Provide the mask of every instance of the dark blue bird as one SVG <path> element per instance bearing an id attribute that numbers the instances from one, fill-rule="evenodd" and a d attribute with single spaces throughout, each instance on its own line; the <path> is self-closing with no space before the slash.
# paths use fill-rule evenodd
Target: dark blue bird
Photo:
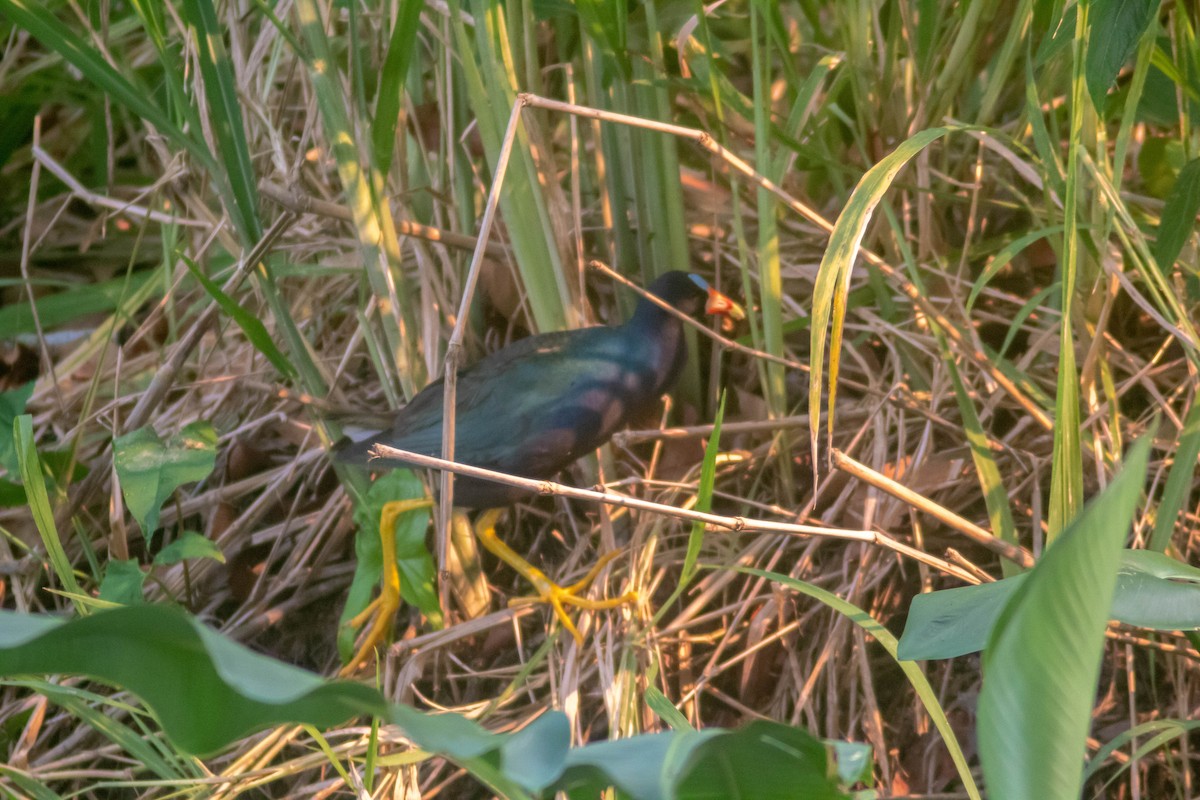
<path id="1" fill-rule="evenodd" d="M 641 297 L 631 318 L 624 325 L 545 333 L 522 339 L 493 353 L 459 372 L 456 396 L 454 458 L 458 462 L 538 480 L 550 479 L 583 455 L 597 449 L 631 421 L 654 409 L 660 397 L 674 386 L 688 358 L 682 321 L 651 301 Z M 338 444 L 334 454 L 339 460 L 376 469 L 404 466 L 402 461 L 369 457 L 376 442 L 424 455 L 441 456 L 444 390 L 440 379 L 423 388 L 396 416 L 390 428 Z M 702 310 L 739 320 L 743 310 L 696 275 L 674 270 L 655 279 L 648 291 L 686 316 L 697 317 Z M 578 585 L 565 589 L 555 585 L 497 538 L 493 528 L 499 513 L 487 513 L 475 527 L 483 544 L 527 577 L 578 639 L 578 634 L 562 609 L 563 602 L 590 607 L 609 607 L 614 601 L 586 601 L 574 596 Z M 460 475 L 455 480 L 454 504 L 467 509 L 498 509 L 529 496 L 528 490 Z M 380 603 L 393 609 L 399 604 L 388 576 Z"/>

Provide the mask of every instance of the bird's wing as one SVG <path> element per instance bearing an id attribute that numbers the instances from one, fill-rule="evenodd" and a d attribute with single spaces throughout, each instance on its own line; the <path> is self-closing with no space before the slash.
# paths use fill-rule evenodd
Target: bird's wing
<path id="1" fill-rule="evenodd" d="M 456 459 L 479 466 L 536 477 L 548 477 L 605 440 L 628 419 L 630 380 L 628 349 L 611 328 L 596 328 L 532 336 L 484 359 L 460 373 L 456 394 Z M 399 416 L 389 442 L 399 448 L 432 455 L 440 454 L 442 433 L 442 390 L 440 381 L 422 391 Z"/>

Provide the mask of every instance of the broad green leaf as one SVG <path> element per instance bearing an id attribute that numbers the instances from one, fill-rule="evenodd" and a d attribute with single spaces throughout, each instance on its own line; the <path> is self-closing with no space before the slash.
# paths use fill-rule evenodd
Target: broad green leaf
<path id="1" fill-rule="evenodd" d="M 670 798 L 729 798 L 733 800 L 753 800 L 757 798 L 802 798 L 816 800 L 848 797 L 838 786 L 837 776 L 843 773 L 832 764 L 832 748 L 805 731 L 769 721 L 757 720 L 734 732 L 717 729 L 676 731 L 596 744 L 570 751 L 566 758 L 566 769 L 554 789 L 565 792 L 571 800 L 597 797 L 612 785 L 625 795 L 648 800 L 666 800 Z M 859 773 L 861 754 L 855 753 L 853 768 Z"/>
<path id="2" fill-rule="evenodd" d="M 163 442 L 150 427 L 143 427 L 113 441 L 114 461 L 125 502 L 141 527 L 145 537 L 149 540 L 156 529 L 162 504 L 179 486 L 207 478 L 215 464 L 217 435 L 210 423 L 197 422 L 189 425 L 167 442 Z"/>
<path id="3" fill-rule="evenodd" d="M 998 581 L 920 594 L 913 598 L 903 632 L 899 642 L 897 655 L 900 659 L 913 661 L 950 658 L 982 650 L 1004 605 L 1027 576 L 1022 574 Z"/>
<path id="4" fill-rule="evenodd" d="M 565 760 L 565 769 L 555 789 L 565 793 L 570 800 L 592 800 L 599 797 L 610 787 L 616 787 L 625 796 L 651 800 L 665 800 L 668 796 L 659 771 L 647 769 L 647 764 L 664 764 L 672 744 L 681 740 L 679 733 L 659 733 L 596 743 L 583 748 L 571 749 Z M 682 735 L 699 736 L 705 733 L 690 731 Z"/>
<path id="5" fill-rule="evenodd" d="M 857 780 L 863 775 L 864 751 L 849 743 L 828 744 L 799 729 L 761 720 L 736 731 L 714 729 L 639 736 L 569 750 L 570 726 L 562 712 L 549 712 L 515 735 L 495 735 L 455 714 L 426 715 L 409 707 L 387 703 L 377 690 L 363 683 L 329 680 L 254 652 L 218 634 L 177 608 L 145 604 L 112 609 L 75 619 L 0 611 L 0 676 L 39 674 L 84 675 L 125 689 L 140 698 L 180 749 L 195 754 L 211 753 L 257 730 L 286 723 L 326 728 L 360 716 L 375 717 L 395 725 L 422 750 L 452 759 L 503 796 L 514 798 L 565 791 L 569 797 L 594 798 L 607 786 L 617 786 L 635 800 L 712 796 L 739 798 L 845 798 L 836 780 Z M 833 754 L 843 754 L 848 763 L 834 765 Z"/>
<path id="6" fill-rule="evenodd" d="M 339 626 L 339 650 L 347 659 L 353 651 L 355 632 L 345 624 L 364 609 L 379 586 L 382 572 L 382 549 L 379 525 L 383 506 L 392 501 L 421 498 L 426 496 L 425 488 L 412 470 L 397 469 L 382 473 L 369 488 L 361 503 L 355 506 L 354 518 L 358 528 L 355 545 L 357 566 Z M 405 602 L 417 607 L 435 627 L 441 627 L 442 619 L 435 583 L 436 568 L 426 543 L 431 507 L 411 509 L 398 517 L 394 534 L 401 595 Z"/>
<path id="7" fill-rule="evenodd" d="M 804 730 L 757 719 L 737 731 L 709 736 L 700 733 L 684 743 L 696 742 L 694 747 L 676 746 L 671 749 L 664 771 L 668 779 L 672 797 L 689 798 L 716 797 L 744 800 L 790 797 L 799 797 L 808 800 L 836 800 L 849 797 L 839 789 L 835 770 L 831 769 L 829 748 L 824 743 Z M 771 761 L 771 770 L 762 769 L 763 761 Z"/>
<path id="8" fill-rule="evenodd" d="M 226 559 L 224 554 L 214 542 L 201 534 L 193 531 L 183 531 L 175 540 L 161 549 L 154 557 L 153 564 L 161 566 L 172 565 L 188 559 L 209 558 L 224 564 Z"/>
<path id="9" fill-rule="evenodd" d="M 1024 582 L 1025 574 L 999 581 L 945 590 L 919 595 L 913 599 L 899 647 L 899 657 L 908 661 L 950 658 L 982 650 L 1005 604 Z M 1122 554 L 1110 617 L 1123 623 L 1156 630 L 1200 630 L 1200 570 L 1157 552 L 1146 550 L 1125 550 Z"/>
<path id="10" fill-rule="evenodd" d="M 1152 253 L 1160 270 L 1165 274 L 1170 274 L 1179 255 L 1187 241 L 1196 234 L 1197 214 L 1200 210 L 1200 159 L 1193 159 L 1181 169 L 1166 200 Z"/>
<path id="11" fill-rule="evenodd" d="M 983 659 L 984 679 L 978 714 L 978 736 L 981 762 L 989 795 L 998 798 L 1038 797 L 1047 800 L 1077 800 L 1081 787 L 1083 762 L 1099 672 L 1102 645 L 1121 560 L 1121 546 L 1129 532 L 1145 475 L 1153 433 L 1148 433 L 1132 447 L 1124 467 L 1108 488 L 1069 523 L 1005 606 L 989 640 Z"/>
<path id="12" fill-rule="evenodd" d="M 1172 558 L 1160 552 L 1145 550 L 1128 550 L 1123 553 L 1122 562 L 1118 575 L 1112 613 L 1114 618 L 1130 625 L 1159 630 L 1200 630 L 1200 569 Z"/>
<path id="13" fill-rule="evenodd" d="M 0 393 L 0 466 L 6 470 L 11 477 L 20 474 L 19 464 L 17 460 L 13 421 L 25 412 L 25 407 L 34 390 L 34 383 L 30 382 L 20 387 Z"/>
<path id="14" fill-rule="evenodd" d="M 1113 84 L 1119 72 L 1131 58 L 1141 37 L 1155 17 L 1161 0 L 1093 0 L 1090 4 L 1086 64 L 1086 82 L 1093 104 L 1098 110 L 1103 111 L 1108 90 Z"/>
<path id="15" fill-rule="evenodd" d="M 314 674 L 260 655 L 218 634 L 175 607 L 145 604 L 109 610 L 67 621 L 58 617 L 0 612 L 0 674 L 84 674 L 133 692 L 151 708 L 171 738 L 191 753 L 210 753 L 255 730 L 288 722 L 302 722 L 325 728 L 358 716 L 378 716 L 398 723 L 419 745 L 452 757 L 473 758 L 496 748 L 502 741 L 459 716 L 426 717 L 409 708 L 390 707 L 376 690 L 362 683 L 325 680 Z"/>
<path id="16" fill-rule="evenodd" d="M 514 735 L 502 738 L 499 750 L 500 762 L 505 773 L 520 776 L 522 785 L 534 791 L 541 791 L 556 781 L 562 775 L 571 737 L 571 727 L 566 715 L 552 713 L 543 715 Z"/>
<path id="17" fill-rule="evenodd" d="M 205 771 L 199 761 L 175 750 L 163 741 L 165 737 L 153 729 L 153 722 L 134 699 L 111 692 L 105 695 L 103 687 L 85 688 L 85 682 L 64 685 L 53 678 L 25 678 L 9 681 L 5 683 L 41 694 L 73 719 L 89 727 L 121 749 L 124 755 L 162 780 L 176 784 L 205 777 Z M 87 787 L 93 792 L 100 792 L 103 788 L 94 783 Z"/>
<path id="18" fill-rule="evenodd" d="M 122 605 L 132 605 L 144 602 L 143 590 L 146 574 L 135 559 L 126 560 L 111 559 L 106 564 L 104 577 L 99 588 L 99 598 L 105 601 Z"/>

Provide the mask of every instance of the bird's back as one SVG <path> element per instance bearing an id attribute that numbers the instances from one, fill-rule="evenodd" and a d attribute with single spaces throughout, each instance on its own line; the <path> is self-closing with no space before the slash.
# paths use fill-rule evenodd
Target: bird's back
<path id="1" fill-rule="evenodd" d="M 664 355 L 653 338 L 631 335 L 627 329 L 600 327 L 530 336 L 488 356 L 460 372 L 456 392 L 455 461 L 535 479 L 548 479 L 584 454 L 604 443 L 634 415 L 656 400 L 662 380 Z M 366 463 L 368 449 L 377 442 L 425 455 L 441 455 L 444 387 L 440 379 L 423 389 L 396 417 L 391 430 L 339 447 L 338 456 L 343 461 Z M 458 479 L 455 503 L 471 507 L 507 504 L 525 493 L 495 483 Z M 382 460 L 380 466 L 396 466 Z"/>

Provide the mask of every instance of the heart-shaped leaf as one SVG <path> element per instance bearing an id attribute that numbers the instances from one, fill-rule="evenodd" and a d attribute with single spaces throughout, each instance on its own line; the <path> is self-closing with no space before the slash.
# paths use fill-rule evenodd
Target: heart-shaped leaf
<path id="1" fill-rule="evenodd" d="M 162 504 L 176 489 L 184 484 L 202 480 L 210 474 L 215 464 L 217 435 L 210 423 L 196 422 L 189 425 L 167 442 L 163 442 L 150 427 L 141 428 L 114 440 L 114 461 L 125 502 L 142 529 L 144 536 L 149 539 L 157 527 Z"/>

